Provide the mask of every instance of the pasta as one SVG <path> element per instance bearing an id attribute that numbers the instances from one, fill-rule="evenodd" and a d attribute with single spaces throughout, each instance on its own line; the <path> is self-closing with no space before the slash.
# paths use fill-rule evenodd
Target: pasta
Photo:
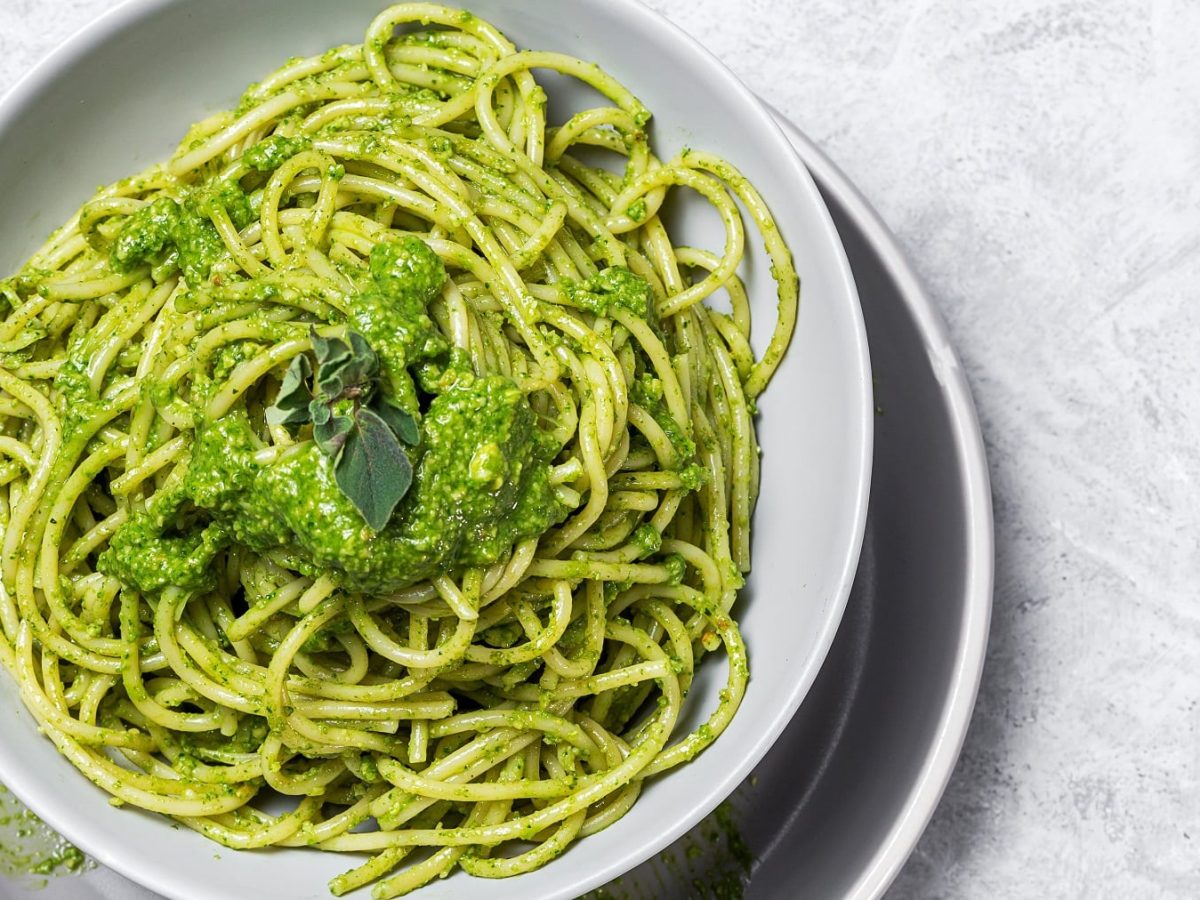
<path id="1" fill-rule="evenodd" d="M 0 655 L 34 716 L 61 753 L 116 802 L 164 814 L 230 848 L 309 847 L 361 856 L 329 886 L 338 895 L 372 884 L 375 898 L 397 897 L 456 869 L 491 879 L 532 871 L 627 813 L 647 779 L 685 763 L 715 740 L 738 710 L 749 667 L 732 609 L 750 564 L 750 521 L 759 482 L 753 406 L 785 352 L 795 326 L 799 285 L 790 254 L 762 197 L 731 163 L 695 149 L 659 160 L 645 130 L 651 115 L 623 85 L 594 65 L 550 51 L 520 51 L 490 23 L 452 7 L 406 2 L 381 12 L 360 44 L 289 62 L 248 91 L 237 108 L 197 123 L 170 161 L 102 190 L 0 287 L 0 525 L 3 529 Z M 764 241 L 778 286 L 778 316 L 761 359 L 750 346 L 750 300 L 738 274 L 747 238 L 743 210 Z M 727 238 L 718 251 L 674 245 L 659 211 L 675 189 L 695 191 L 719 213 Z M 677 724 L 698 663 L 723 649 L 728 680 L 705 724 L 682 736 Z M 552 128 L 534 70 L 551 70 L 587 83 L 604 101 Z M 705 302 L 723 291 L 729 313 Z"/>

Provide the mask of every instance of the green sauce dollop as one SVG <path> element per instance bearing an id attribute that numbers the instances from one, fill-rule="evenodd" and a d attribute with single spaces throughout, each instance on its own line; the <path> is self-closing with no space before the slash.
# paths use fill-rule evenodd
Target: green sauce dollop
<path id="1" fill-rule="evenodd" d="M 201 187 L 185 190 L 179 200 L 162 197 L 133 214 L 118 233 L 110 252 L 110 264 L 115 271 L 128 272 L 145 263 L 177 265 L 190 285 L 194 286 L 206 281 L 214 264 L 227 249 L 211 220 L 212 213 L 218 207 L 224 209 L 238 230 L 246 227 L 257 215 L 252 199 L 232 180 L 215 179 Z"/>
<path id="2" fill-rule="evenodd" d="M 294 156 L 311 148 L 312 144 L 311 139 L 303 137 L 289 137 L 274 135 L 248 148 L 241 160 L 250 168 L 260 172 L 273 172 Z"/>
<path id="3" fill-rule="evenodd" d="M 519 539 L 539 535 L 565 514 L 550 487 L 548 462 L 555 449 L 537 430 L 533 412 L 519 390 L 507 379 L 493 375 L 459 384 L 434 399 L 424 419 L 422 453 L 411 488 L 387 528 L 374 534 L 334 482 L 332 463 L 311 444 L 263 472 L 252 491 L 238 500 L 239 511 L 252 516 L 276 514 L 291 534 L 291 544 L 315 573 L 330 571 L 349 589 L 371 593 L 386 593 L 460 566 L 491 564 Z"/>
<path id="4" fill-rule="evenodd" d="M 538 536 L 567 515 L 550 484 L 550 463 L 559 448 L 537 425 L 535 413 L 517 384 L 501 375 L 477 376 L 457 360 L 425 311 L 447 278 L 440 260 L 422 241 L 415 238 L 377 246 L 370 259 L 371 281 L 351 303 L 350 319 L 376 350 L 398 403 L 418 411 L 418 396 L 408 367 L 441 359 L 437 391 L 422 414 L 421 442 L 413 451 L 414 483 L 383 530 L 373 531 L 335 482 L 333 462 L 313 442 L 303 441 L 267 465 L 254 457 L 261 446 L 245 413 L 237 410 L 199 426 L 185 476 L 176 488 L 157 494 L 147 509 L 136 513 L 114 534 L 98 561 L 98 569 L 141 591 L 154 593 L 168 586 L 207 591 L 215 586 L 214 560 L 227 546 L 238 545 L 259 553 L 282 549 L 298 570 L 313 577 L 327 573 L 349 590 L 373 594 L 388 593 L 459 567 L 492 564 L 520 539 Z"/>
<path id="5" fill-rule="evenodd" d="M 565 281 L 564 286 L 568 299 L 582 308 L 602 316 L 608 316 L 614 307 L 626 310 L 644 319 L 649 315 L 651 307 L 651 294 L 648 282 L 625 267 L 611 266 L 582 282 Z"/>
<path id="6" fill-rule="evenodd" d="M 373 248 L 369 258 L 370 283 L 351 301 L 350 316 L 355 328 L 375 351 L 386 374 L 392 399 L 403 408 L 415 412 L 417 407 L 416 391 L 407 367 L 446 355 L 450 345 L 428 316 L 427 307 L 440 293 L 447 276 L 442 260 L 419 238 L 409 236 L 397 242 L 382 242 Z"/>

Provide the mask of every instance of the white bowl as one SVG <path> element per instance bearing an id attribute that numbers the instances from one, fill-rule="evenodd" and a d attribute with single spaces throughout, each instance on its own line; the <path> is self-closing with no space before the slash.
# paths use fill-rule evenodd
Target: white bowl
<path id="1" fill-rule="evenodd" d="M 654 140 L 661 156 L 690 144 L 726 156 L 741 167 L 767 198 L 795 255 L 802 280 L 802 312 L 792 349 L 760 404 L 763 490 L 754 522 L 755 571 L 736 609 L 749 648 L 752 679 L 741 709 L 724 735 L 695 761 L 652 782 L 627 817 L 536 872 L 498 883 L 457 874 L 420 890 L 421 898 L 570 898 L 610 880 L 660 850 L 705 816 L 744 778 L 784 728 L 805 695 L 835 634 L 855 571 L 864 525 L 871 455 L 872 403 L 867 346 L 855 289 L 839 239 L 814 183 L 770 115 L 726 68 L 665 20 L 632 0 L 471 0 L 471 10 L 493 22 L 522 47 L 559 50 L 596 61 L 633 89 L 654 113 Z M 111 182 L 168 156 L 191 122 L 236 102 L 243 88 L 294 55 L 317 53 L 335 44 L 359 41 L 382 0 L 131 0 L 80 33 L 40 66 L 0 103 L 0 272 L 10 272 L 101 183 Z M 0 678 L 0 705 L 7 721 L 0 749 L 0 777 L 39 815 L 96 859 L 163 895 L 191 900 L 255 897 L 325 898 L 327 879 L 354 863 L 336 855 L 305 850 L 233 852 L 157 816 L 112 807 L 37 731 L 9 678 Z M 746 269 L 761 340 L 774 311 L 774 288 L 757 245 Z M 707 659 L 689 702 L 691 722 L 713 706 L 725 672 L 716 656 Z M 720 247 L 717 222 L 684 206 L 676 239 Z M 554 108 L 565 85 L 547 78 Z"/>

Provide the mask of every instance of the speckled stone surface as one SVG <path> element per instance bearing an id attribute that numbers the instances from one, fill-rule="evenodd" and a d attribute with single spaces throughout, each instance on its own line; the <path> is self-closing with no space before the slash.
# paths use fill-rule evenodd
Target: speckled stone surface
<path id="1" fill-rule="evenodd" d="M 649 0 L 728 63 L 750 86 L 791 117 L 848 172 L 899 236 L 947 319 L 975 391 L 991 463 L 997 528 L 997 579 L 992 638 L 979 704 L 960 764 L 936 817 L 888 898 L 1192 898 L 1200 896 L 1200 536 L 1200 301 L 1200 55 L 1200 5 L 1186 0 Z M 5 88 L 52 45 L 109 6 L 113 0 L 0 0 L 0 88 Z"/>

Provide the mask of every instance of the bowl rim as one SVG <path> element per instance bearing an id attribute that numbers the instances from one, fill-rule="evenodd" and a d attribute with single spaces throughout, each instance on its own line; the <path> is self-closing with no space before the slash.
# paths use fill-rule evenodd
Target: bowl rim
<path id="1" fill-rule="evenodd" d="M 848 427 L 858 439 L 852 464 L 855 472 L 854 495 L 845 502 L 851 517 L 850 539 L 840 559 L 828 567 L 837 589 L 825 599 L 825 614 L 802 673 L 790 683 L 790 690 L 780 697 L 776 711 L 721 779 L 706 785 L 684 815 L 675 816 L 667 827 L 609 859 L 591 875 L 549 896 L 564 900 L 613 880 L 671 844 L 717 807 L 749 774 L 783 732 L 811 688 L 827 656 L 842 619 L 856 573 L 865 532 L 873 456 L 874 410 L 869 352 L 863 315 L 852 271 L 834 222 L 809 170 L 770 110 L 716 55 L 669 18 L 637 0 L 605 0 L 599 7 L 615 18 L 622 18 L 645 30 L 662 32 L 665 39 L 685 46 L 742 101 L 758 122 L 757 135 L 775 143 L 778 153 L 792 164 L 792 177 L 805 185 L 831 252 L 831 272 L 836 275 L 840 306 L 844 300 L 854 342 L 847 353 L 847 371 L 853 374 L 858 396 L 855 412 L 847 416 Z M 59 43 L 0 95 L 0 136 L 40 92 L 89 53 L 159 10 L 199 0 L 123 0 L 91 19 Z M 45 811 L 37 791 L 22 783 L 8 788 L 53 828 L 102 864 L 166 897 L 207 898 L 207 893 L 181 893 L 176 885 L 137 862 L 137 853 L 116 854 L 92 840 L 93 828 L 83 826 L 78 818 Z"/>

